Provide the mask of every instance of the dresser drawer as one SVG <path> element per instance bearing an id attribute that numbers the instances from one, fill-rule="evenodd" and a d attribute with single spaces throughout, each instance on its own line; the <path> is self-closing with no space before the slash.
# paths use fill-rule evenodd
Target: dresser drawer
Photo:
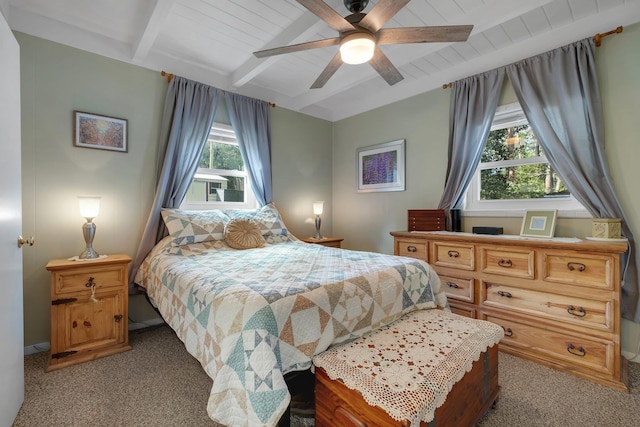
<path id="1" fill-rule="evenodd" d="M 614 356 L 614 344 L 605 340 L 590 339 L 552 330 L 532 324 L 525 324 L 511 320 L 507 317 L 497 317 L 486 314 L 485 320 L 498 324 L 505 330 L 505 336 L 500 343 L 500 349 L 508 351 L 512 348 L 517 353 L 525 352 L 529 354 L 537 355 L 545 359 L 553 359 L 568 363 L 572 366 L 579 366 L 588 370 L 607 375 L 612 375 L 615 369 Z"/>
<path id="2" fill-rule="evenodd" d="M 427 247 L 428 243 L 424 241 L 418 241 L 397 239 L 396 242 L 396 255 L 410 257 L 419 259 L 427 261 L 428 253 Z"/>
<path id="3" fill-rule="evenodd" d="M 454 243 L 439 242 L 437 241 L 433 243 L 433 256 L 432 263 L 437 266 L 448 267 L 467 270 L 474 270 L 475 266 L 474 259 L 474 246 Z"/>
<path id="4" fill-rule="evenodd" d="M 480 247 L 481 262 L 480 260 L 480 270 L 484 273 L 498 274 L 503 275 L 530 279 L 534 278 L 535 254 L 534 250 L 513 248 Z"/>
<path id="5" fill-rule="evenodd" d="M 613 289 L 614 258 L 609 256 L 603 255 L 604 256 L 583 254 L 544 252 L 544 271 L 543 280 L 558 283 L 564 283 L 584 286 L 603 289 Z"/>
<path id="6" fill-rule="evenodd" d="M 453 301 L 449 301 L 450 309 L 452 313 L 471 318 L 477 318 L 477 311 L 475 305 L 463 303 L 455 300 L 451 300 Z"/>
<path id="7" fill-rule="evenodd" d="M 481 281 L 480 297 L 482 306 L 511 310 L 529 315 L 533 315 L 568 323 L 603 330 L 611 331 L 613 327 L 612 316 L 612 300 L 593 300 L 572 296 L 560 295 L 493 283 Z"/>
<path id="8" fill-rule="evenodd" d="M 110 266 L 90 266 L 79 268 L 57 271 L 53 273 L 55 284 L 55 294 L 61 294 L 82 291 L 91 291 L 91 277 L 96 285 L 96 291 L 104 289 L 123 287 L 125 283 L 126 272 L 125 267 L 118 265 L 112 265 Z"/>
<path id="9" fill-rule="evenodd" d="M 447 297 L 469 302 L 474 302 L 474 279 L 458 278 L 439 274 L 442 287 L 445 290 Z"/>

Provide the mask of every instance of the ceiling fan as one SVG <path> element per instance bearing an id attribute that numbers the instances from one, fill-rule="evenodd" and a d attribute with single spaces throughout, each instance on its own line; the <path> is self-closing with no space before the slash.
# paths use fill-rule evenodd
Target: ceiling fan
<path id="1" fill-rule="evenodd" d="M 338 37 L 280 47 L 254 52 L 255 56 L 259 58 L 329 46 L 340 45 L 340 49 L 312 85 L 311 89 L 322 88 L 343 63 L 358 64 L 369 62 L 389 85 L 393 85 L 404 78 L 379 47 L 379 45 L 438 42 L 462 42 L 467 40 L 474 25 L 438 26 L 395 28 L 383 28 L 381 27 L 411 0 L 380 0 L 368 14 L 362 12 L 368 4 L 369 0 L 344 0 L 344 5 L 352 13 L 344 18 L 322 0 L 295 0 L 340 33 Z"/>

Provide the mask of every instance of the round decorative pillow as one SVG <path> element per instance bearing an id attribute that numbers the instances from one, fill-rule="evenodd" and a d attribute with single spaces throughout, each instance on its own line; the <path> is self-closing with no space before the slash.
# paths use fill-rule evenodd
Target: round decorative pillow
<path id="1" fill-rule="evenodd" d="M 246 249 L 263 247 L 265 244 L 265 240 L 262 235 L 261 231 L 256 222 L 250 219 L 237 218 L 230 221 L 225 225 L 224 236 L 226 241 L 229 246 L 235 249 Z"/>

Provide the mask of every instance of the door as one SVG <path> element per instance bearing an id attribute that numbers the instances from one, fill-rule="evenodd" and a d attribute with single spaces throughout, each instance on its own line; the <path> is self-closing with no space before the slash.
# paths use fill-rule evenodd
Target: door
<path id="1" fill-rule="evenodd" d="M 0 363 L 0 426 L 11 426 L 24 399 L 24 363 L 22 253 L 17 243 L 22 228 L 21 189 L 20 91 L 20 69 L 19 46 L 2 14 L 0 12 L 0 147 L 1 151 L 0 162 L 0 345 L 2 349 L 2 363 Z"/>

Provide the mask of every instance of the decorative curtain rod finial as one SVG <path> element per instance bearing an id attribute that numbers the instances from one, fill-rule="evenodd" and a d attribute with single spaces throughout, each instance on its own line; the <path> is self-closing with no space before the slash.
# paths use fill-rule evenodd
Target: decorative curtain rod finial
<path id="1" fill-rule="evenodd" d="M 170 83 L 174 76 L 174 74 L 170 74 L 166 72 L 163 70 L 162 72 L 161 70 L 161 75 L 167 77 L 167 82 Z"/>
<path id="2" fill-rule="evenodd" d="M 601 45 L 601 40 L 602 38 L 612 34 L 621 33 L 623 30 L 623 26 L 618 26 L 616 29 L 609 31 L 605 33 L 599 33 L 594 36 L 595 45 L 598 47 L 602 46 Z"/>
<path id="3" fill-rule="evenodd" d="M 445 89 L 451 88 L 452 87 L 452 83 L 450 82 L 446 84 L 443 84 L 442 88 Z"/>

